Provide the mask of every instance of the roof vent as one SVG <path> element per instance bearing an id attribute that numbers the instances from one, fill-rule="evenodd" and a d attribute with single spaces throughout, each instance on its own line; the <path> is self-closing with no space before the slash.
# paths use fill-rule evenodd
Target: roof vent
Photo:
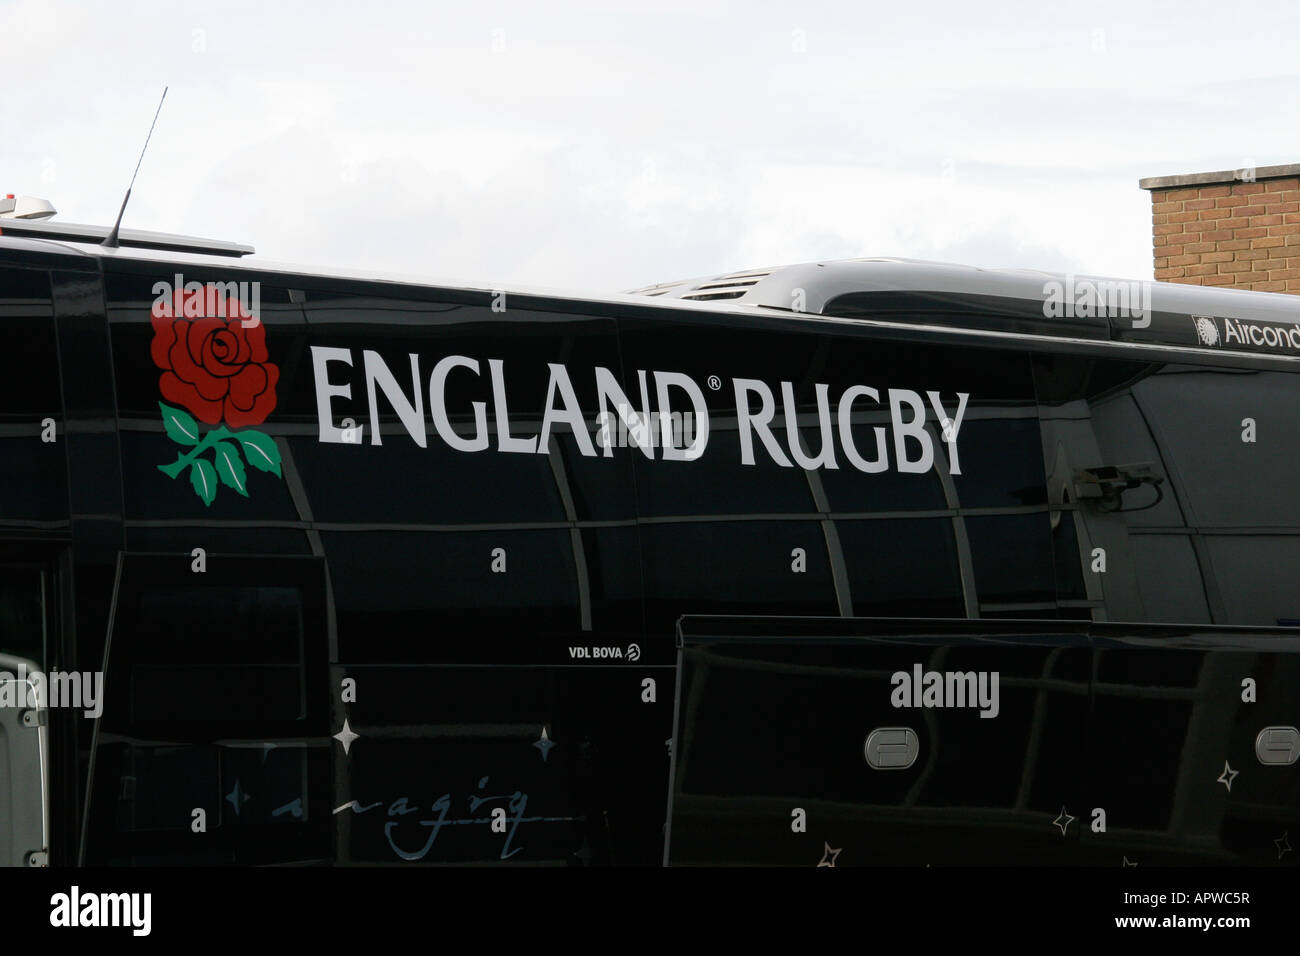
<path id="1" fill-rule="evenodd" d="M 628 294 L 634 295 L 655 296 L 663 295 L 668 292 L 685 284 L 683 279 L 682 281 L 659 283 L 632 290 Z"/>
<path id="2" fill-rule="evenodd" d="M 688 293 L 682 295 L 681 298 L 698 301 L 704 301 L 740 298 L 762 279 L 770 275 L 770 270 L 733 273 L 710 280 L 697 286 Z"/>

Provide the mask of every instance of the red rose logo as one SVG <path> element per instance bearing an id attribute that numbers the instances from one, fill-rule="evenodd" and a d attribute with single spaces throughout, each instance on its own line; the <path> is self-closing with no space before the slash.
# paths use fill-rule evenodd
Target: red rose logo
<path id="1" fill-rule="evenodd" d="M 195 308 L 205 298 L 202 291 L 177 289 L 171 302 L 156 303 L 151 314 L 155 333 L 150 347 L 154 362 L 161 369 L 160 390 L 165 399 L 185 407 L 204 423 L 214 425 L 223 421 L 235 428 L 261 424 L 275 408 L 279 368 L 268 361 L 264 325 L 259 321 L 246 327 L 243 320 L 254 320 L 238 299 L 219 297 L 216 308 Z"/>
<path id="2" fill-rule="evenodd" d="M 162 373 L 159 387 L 164 397 L 182 408 L 158 402 L 166 437 L 179 447 L 175 461 L 157 468 L 173 480 L 188 472 L 192 489 L 208 507 L 212 505 L 221 484 L 248 498 L 248 468 L 282 477 L 282 454 L 275 438 L 246 426 L 261 424 L 275 407 L 279 368 L 268 361 L 264 326 L 244 306 L 241 295 L 228 297 L 215 282 L 185 290 L 178 274 L 175 293 L 166 295 L 167 283 L 152 310 L 153 336 L 150 353 Z M 254 284 L 254 308 L 260 300 L 259 287 Z M 199 422 L 212 426 L 204 434 Z"/>

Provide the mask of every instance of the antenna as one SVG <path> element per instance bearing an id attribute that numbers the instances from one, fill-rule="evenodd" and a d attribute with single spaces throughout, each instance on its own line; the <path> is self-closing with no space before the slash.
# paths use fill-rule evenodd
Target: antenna
<path id="1" fill-rule="evenodd" d="M 169 87 L 165 87 L 143 148 L 139 158 L 115 223 L 107 237 L 102 241 L 101 245 L 108 248 L 119 248 L 119 231 L 124 212 L 130 198 L 132 189 L 141 164 L 146 151 Z"/>

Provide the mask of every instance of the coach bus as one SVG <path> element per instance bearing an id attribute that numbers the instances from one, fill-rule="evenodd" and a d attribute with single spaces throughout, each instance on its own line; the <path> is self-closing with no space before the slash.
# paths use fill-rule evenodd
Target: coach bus
<path id="1" fill-rule="evenodd" d="M 0 219 L 0 314 L 7 351 L 0 400 L 0 860 L 10 865 L 531 865 L 1048 863 L 1293 865 L 1300 842 L 1300 480 L 1300 315 L 1290 295 L 980 269 L 882 257 L 759 269 L 602 296 L 491 288 L 275 265 L 239 244 L 125 230 L 114 248 L 99 227 Z"/>

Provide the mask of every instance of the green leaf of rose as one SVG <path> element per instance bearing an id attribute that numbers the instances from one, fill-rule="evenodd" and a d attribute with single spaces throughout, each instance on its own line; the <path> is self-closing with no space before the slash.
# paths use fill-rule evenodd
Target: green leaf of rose
<path id="1" fill-rule="evenodd" d="M 197 459 L 191 464 L 190 473 L 191 483 L 195 491 L 208 507 L 209 507 L 217 494 L 217 477 L 213 466 L 203 459 Z"/>
<path id="2" fill-rule="evenodd" d="M 214 446 L 214 461 L 217 473 L 222 483 L 233 488 L 242 495 L 247 497 L 245 468 L 236 446 L 226 441 L 219 441 Z"/>
<path id="3" fill-rule="evenodd" d="M 233 436 L 239 443 L 249 464 L 256 469 L 281 477 L 281 456 L 274 439 L 258 431 L 245 431 L 237 433 Z"/>
<path id="4" fill-rule="evenodd" d="M 163 420 L 167 435 L 174 441 L 183 445 L 196 445 L 199 440 L 199 428 L 194 418 L 187 412 L 159 402 L 159 407 L 162 412 Z"/>

